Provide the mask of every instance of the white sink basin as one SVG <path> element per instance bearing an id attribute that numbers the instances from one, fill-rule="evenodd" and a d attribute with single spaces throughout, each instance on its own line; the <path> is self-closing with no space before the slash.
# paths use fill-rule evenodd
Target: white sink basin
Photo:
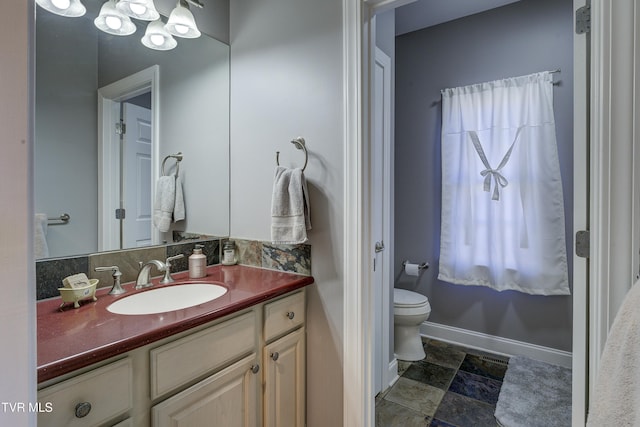
<path id="1" fill-rule="evenodd" d="M 160 288 L 153 289 L 119 299 L 107 307 L 108 311 L 116 314 L 131 315 L 141 315 L 161 313 L 183 309 L 204 303 L 218 298 L 224 295 L 227 291 L 226 287 L 214 284 L 198 283 L 187 283 Z"/>

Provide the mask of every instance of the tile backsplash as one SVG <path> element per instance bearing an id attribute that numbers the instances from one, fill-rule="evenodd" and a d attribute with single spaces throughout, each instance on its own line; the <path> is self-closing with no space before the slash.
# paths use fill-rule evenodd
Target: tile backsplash
<path id="1" fill-rule="evenodd" d="M 236 244 L 236 250 L 238 259 L 241 264 L 265 268 L 290 272 L 294 272 L 305 275 L 311 275 L 311 246 L 306 244 L 286 245 L 276 245 L 266 242 L 247 240 L 234 240 Z"/>
<path id="2" fill-rule="evenodd" d="M 188 270 L 188 257 L 193 251 L 195 244 L 204 244 L 203 252 L 207 255 L 207 265 L 219 264 L 222 244 L 226 239 L 212 239 L 203 240 L 185 240 L 168 245 L 98 253 L 64 258 L 37 260 L 36 265 L 37 300 L 59 296 L 58 288 L 62 286 L 62 279 L 70 275 L 83 272 L 90 278 L 100 279 L 99 287 L 112 286 L 111 272 L 94 272 L 95 267 L 117 265 L 122 273 L 121 282 L 126 283 L 136 280 L 139 268 L 138 262 L 156 259 L 164 261 L 168 257 L 183 253 L 184 258 L 173 261 L 172 272 Z M 230 239 L 236 241 L 236 252 L 238 263 L 251 266 L 290 272 L 307 275 L 311 275 L 311 246 L 306 244 L 294 245 L 274 245 L 268 242 L 237 239 Z M 152 270 L 153 277 L 161 274 Z"/>

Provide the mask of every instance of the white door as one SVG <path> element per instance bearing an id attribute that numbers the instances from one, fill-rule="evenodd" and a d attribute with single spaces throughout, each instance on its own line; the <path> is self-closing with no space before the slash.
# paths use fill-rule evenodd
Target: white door
<path id="1" fill-rule="evenodd" d="M 152 145 L 151 110 L 126 102 L 122 104 L 124 122 L 126 126 L 123 138 L 123 148 L 122 205 L 125 210 L 125 217 L 122 223 L 122 248 L 131 248 L 152 245 L 152 166 L 151 161 Z"/>
<path id="2" fill-rule="evenodd" d="M 391 230 L 392 225 L 390 192 L 392 176 L 391 165 L 391 60 L 384 52 L 376 48 L 373 85 L 373 110 L 372 114 L 373 134 L 371 151 L 372 161 L 371 212 L 373 252 L 373 285 L 374 311 L 373 315 L 374 339 L 373 361 L 374 377 L 374 394 L 378 394 L 389 386 L 391 379 L 388 375 L 393 352 L 393 341 L 391 333 L 393 321 L 392 310 L 392 293 L 390 260 Z"/>

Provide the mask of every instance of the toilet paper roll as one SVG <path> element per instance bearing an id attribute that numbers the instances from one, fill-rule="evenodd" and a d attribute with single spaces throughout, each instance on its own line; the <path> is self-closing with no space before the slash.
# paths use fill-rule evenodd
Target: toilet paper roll
<path id="1" fill-rule="evenodd" d="M 418 276 L 420 271 L 419 265 L 417 264 L 406 263 L 405 266 L 405 273 L 410 276 Z"/>

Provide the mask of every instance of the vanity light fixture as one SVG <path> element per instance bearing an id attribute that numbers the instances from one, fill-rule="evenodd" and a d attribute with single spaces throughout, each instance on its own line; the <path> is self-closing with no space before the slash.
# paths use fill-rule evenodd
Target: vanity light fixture
<path id="1" fill-rule="evenodd" d="M 61 16 L 70 17 L 78 17 L 82 16 L 86 13 L 86 9 L 84 5 L 78 0 L 36 0 L 37 4 L 46 10 L 50 12 Z"/>
<path id="2" fill-rule="evenodd" d="M 127 16 L 141 20 L 152 21 L 159 19 L 160 15 L 156 9 L 153 0 L 121 0 L 116 4 L 116 8 Z"/>
<path id="3" fill-rule="evenodd" d="M 165 24 L 159 19 L 149 23 L 146 29 L 144 37 L 141 40 L 143 45 L 151 49 L 158 50 L 171 50 L 177 46 L 177 42 L 169 32 L 165 28 Z"/>
<path id="4" fill-rule="evenodd" d="M 189 9 L 189 3 L 197 7 L 202 8 L 202 4 L 193 0 L 178 0 L 178 3 L 176 7 L 171 13 L 165 27 L 169 32 L 175 36 L 186 38 L 198 38 L 201 34 L 197 27 L 194 16 Z"/>
<path id="5" fill-rule="evenodd" d="M 116 6 L 116 0 L 108 0 L 103 5 L 98 16 L 94 21 L 96 27 L 105 32 L 113 35 L 124 36 L 132 34 L 136 31 L 136 27 L 129 17 L 118 10 Z"/>

